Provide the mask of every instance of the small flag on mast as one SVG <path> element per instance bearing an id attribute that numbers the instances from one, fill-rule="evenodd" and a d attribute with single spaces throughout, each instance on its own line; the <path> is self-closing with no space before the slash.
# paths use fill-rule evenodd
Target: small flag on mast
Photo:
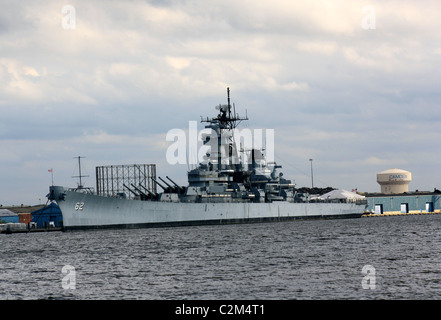
<path id="1" fill-rule="evenodd" d="M 54 185 L 53 176 L 53 168 L 49 169 L 48 168 L 48 172 L 52 173 L 51 174 L 52 186 Z"/>

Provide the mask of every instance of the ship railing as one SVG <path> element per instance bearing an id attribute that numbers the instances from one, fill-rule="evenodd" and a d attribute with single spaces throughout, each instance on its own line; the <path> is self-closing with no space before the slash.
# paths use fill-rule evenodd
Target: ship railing
<path id="1" fill-rule="evenodd" d="M 314 203 L 354 203 L 357 205 L 366 205 L 368 204 L 367 200 L 363 199 L 322 199 L 316 198 L 314 199 L 309 199 L 309 201 L 305 201 L 303 202 Z"/>
<path id="2" fill-rule="evenodd" d="M 94 188 L 88 187 L 78 187 L 76 188 L 68 188 L 68 191 L 78 192 L 81 193 L 90 194 L 94 194 Z"/>

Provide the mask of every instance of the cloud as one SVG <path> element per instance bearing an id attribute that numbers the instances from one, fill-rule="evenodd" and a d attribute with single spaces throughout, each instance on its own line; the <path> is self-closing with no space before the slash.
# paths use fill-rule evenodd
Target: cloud
<path id="1" fill-rule="evenodd" d="M 337 43 L 333 42 L 326 41 L 324 42 L 320 41 L 316 42 L 308 41 L 301 41 L 297 43 L 297 47 L 300 51 L 304 51 L 310 53 L 329 54 L 327 55 L 335 53 L 338 48 L 338 47 Z"/>
<path id="2" fill-rule="evenodd" d="M 437 142 L 440 138 L 440 36 L 439 1 L 370 1 L 376 12 L 376 30 L 362 29 L 364 0 L 312 1 L 173 1 L 70 1 L 76 12 L 76 29 L 66 31 L 62 26 L 62 4 L 55 0 L 42 3 L 33 1 L 3 1 L 0 16 L 0 151 L 0 202 L 24 202 L 23 195 L 35 193 L 36 184 L 47 185 L 47 165 L 54 167 L 58 179 L 64 174 L 66 184 L 71 182 L 73 156 L 88 156 L 91 166 L 125 162 L 157 162 L 161 169 L 172 172 L 185 181 L 186 167 L 171 167 L 164 165 L 166 141 L 160 137 L 173 128 L 185 129 L 189 121 L 213 114 L 215 105 L 226 102 L 226 86 L 231 88 L 232 99 L 241 115 L 247 110 L 251 126 L 276 129 L 276 154 L 287 161 L 286 176 L 292 174 L 299 184 L 309 185 L 309 158 L 314 158 L 317 174 L 324 181 L 347 188 L 357 184 L 360 190 L 377 191 L 375 173 L 395 166 L 412 171 L 418 190 L 437 183 L 441 177 L 437 170 Z M 28 185 L 28 190 L 18 193 L 14 191 Z"/>

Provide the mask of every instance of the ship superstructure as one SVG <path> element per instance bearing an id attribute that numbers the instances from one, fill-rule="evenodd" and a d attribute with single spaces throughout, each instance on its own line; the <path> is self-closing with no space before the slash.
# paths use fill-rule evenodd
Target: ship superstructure
<path id="1" fill-rule="evenodd" d="M 273 162 L 267 163 L 262 149 L 246 149 L 241 145 L 238 149 L 238 144 L 235 140 L 235 131 L 239 123 L 249 118 L 240 116 L 233 111 L 230 102 L 229 89 L 227 89 L 228 99 L 228 104 L 216 106 L 220 113 L 215 117 L 200 120 L 208 124 L 204 127 L 212 132 L 203 136 L 203 144 L 208 147 L 209 152 L 206 153 L 205 162 L 199 163 L 198 167 L 188 172 L 188 186 L 184 192 L 177 193 L 175 199 L 184 202 L 251 202 L 256 203 L 278 201 L 294 201 L 295 185 L 289 180 L 284 179 L 282 174 L 276 170 L 282 167 Z"/>
<path id="2" fill-rule="evenodd" d="M 239 116 L 230 102 L 230 92 L 228 87 L 227 92 L 227 104 L 215 107 L 219 112 L 216 117 L 200 119 L 206 124 L 202 140 L 206 152 L 203 160 L 193 169 L 188 171 L 188 186 L 180 186 L 167 176 L 166 180 L 156 176 L 155 165 L 132 165 L 131 170 L 135 179 L 121 181 L 119 177 L 124 175 L 124 167 L 116 166 L 109 168 L 97 167 L 97 192 L 82 188 L 70 189 L 58 186 L 50 186 L 49 200 L 56 201 L 62 210 L 65 229 L 99 228 L 116 227 L 137 227 L 205 224 L 242 223 L 260 221 L 281 221 L 302 218 L 333 218 L 360 217 L 366 206 L 366 201 L 331 201 L 321 200 L 311 201 L 307 194 L 297 192 L 295 184 L 290 180 L 285 179 L 279 170 L 281 166 L 272 161 L 268 162 L 265 156 L 265 148 L 248 148 L 238 141 L 235 134 L 237 126 L 249 118 Z M 103 177 L 109 177 L 110 169 L 111 183 Z M 159 194 L 157 185 L 163 190 Z"/>

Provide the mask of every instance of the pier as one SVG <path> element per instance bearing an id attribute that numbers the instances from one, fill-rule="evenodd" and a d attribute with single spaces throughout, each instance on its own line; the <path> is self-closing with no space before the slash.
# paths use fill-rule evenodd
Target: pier
<path id="1" fill-rule="evenodd" d="M 39 204 L 41 205 L 27 206 L 23 205 L 19 206 L 7 206 L 9 207 L 0 206 L 0 234 L 4 234 L 27 233 L 61 231 L 63 230 L 62 225 L 62 215 L 58 208 L 53 205 L 46 206 Z"/>
<path id="2" fill-rule="evenodd" d="M 0 229 L 0 234 L 6 234 L 25 233 L 35 233 L 59 231 L 63 231 L 61 227 L 41 228 L 15 228 L 17 227 L 7 225 L 6 228 L 4 228 Z"/>
<path id="3" fill-rule="evenodd" d="M 432 212 L 428 212 L 423 210 L 413 210 L 406 213 L 399 211 L 393 211 L 383 212 L 382 214 L 370 213 L 366 213 L 361 216 L 364 217 L 375 217 L 394 216 L 401 216 L 420 215 L 426 215 L 441 214 L 441 210 L 436 210 Z"/>

